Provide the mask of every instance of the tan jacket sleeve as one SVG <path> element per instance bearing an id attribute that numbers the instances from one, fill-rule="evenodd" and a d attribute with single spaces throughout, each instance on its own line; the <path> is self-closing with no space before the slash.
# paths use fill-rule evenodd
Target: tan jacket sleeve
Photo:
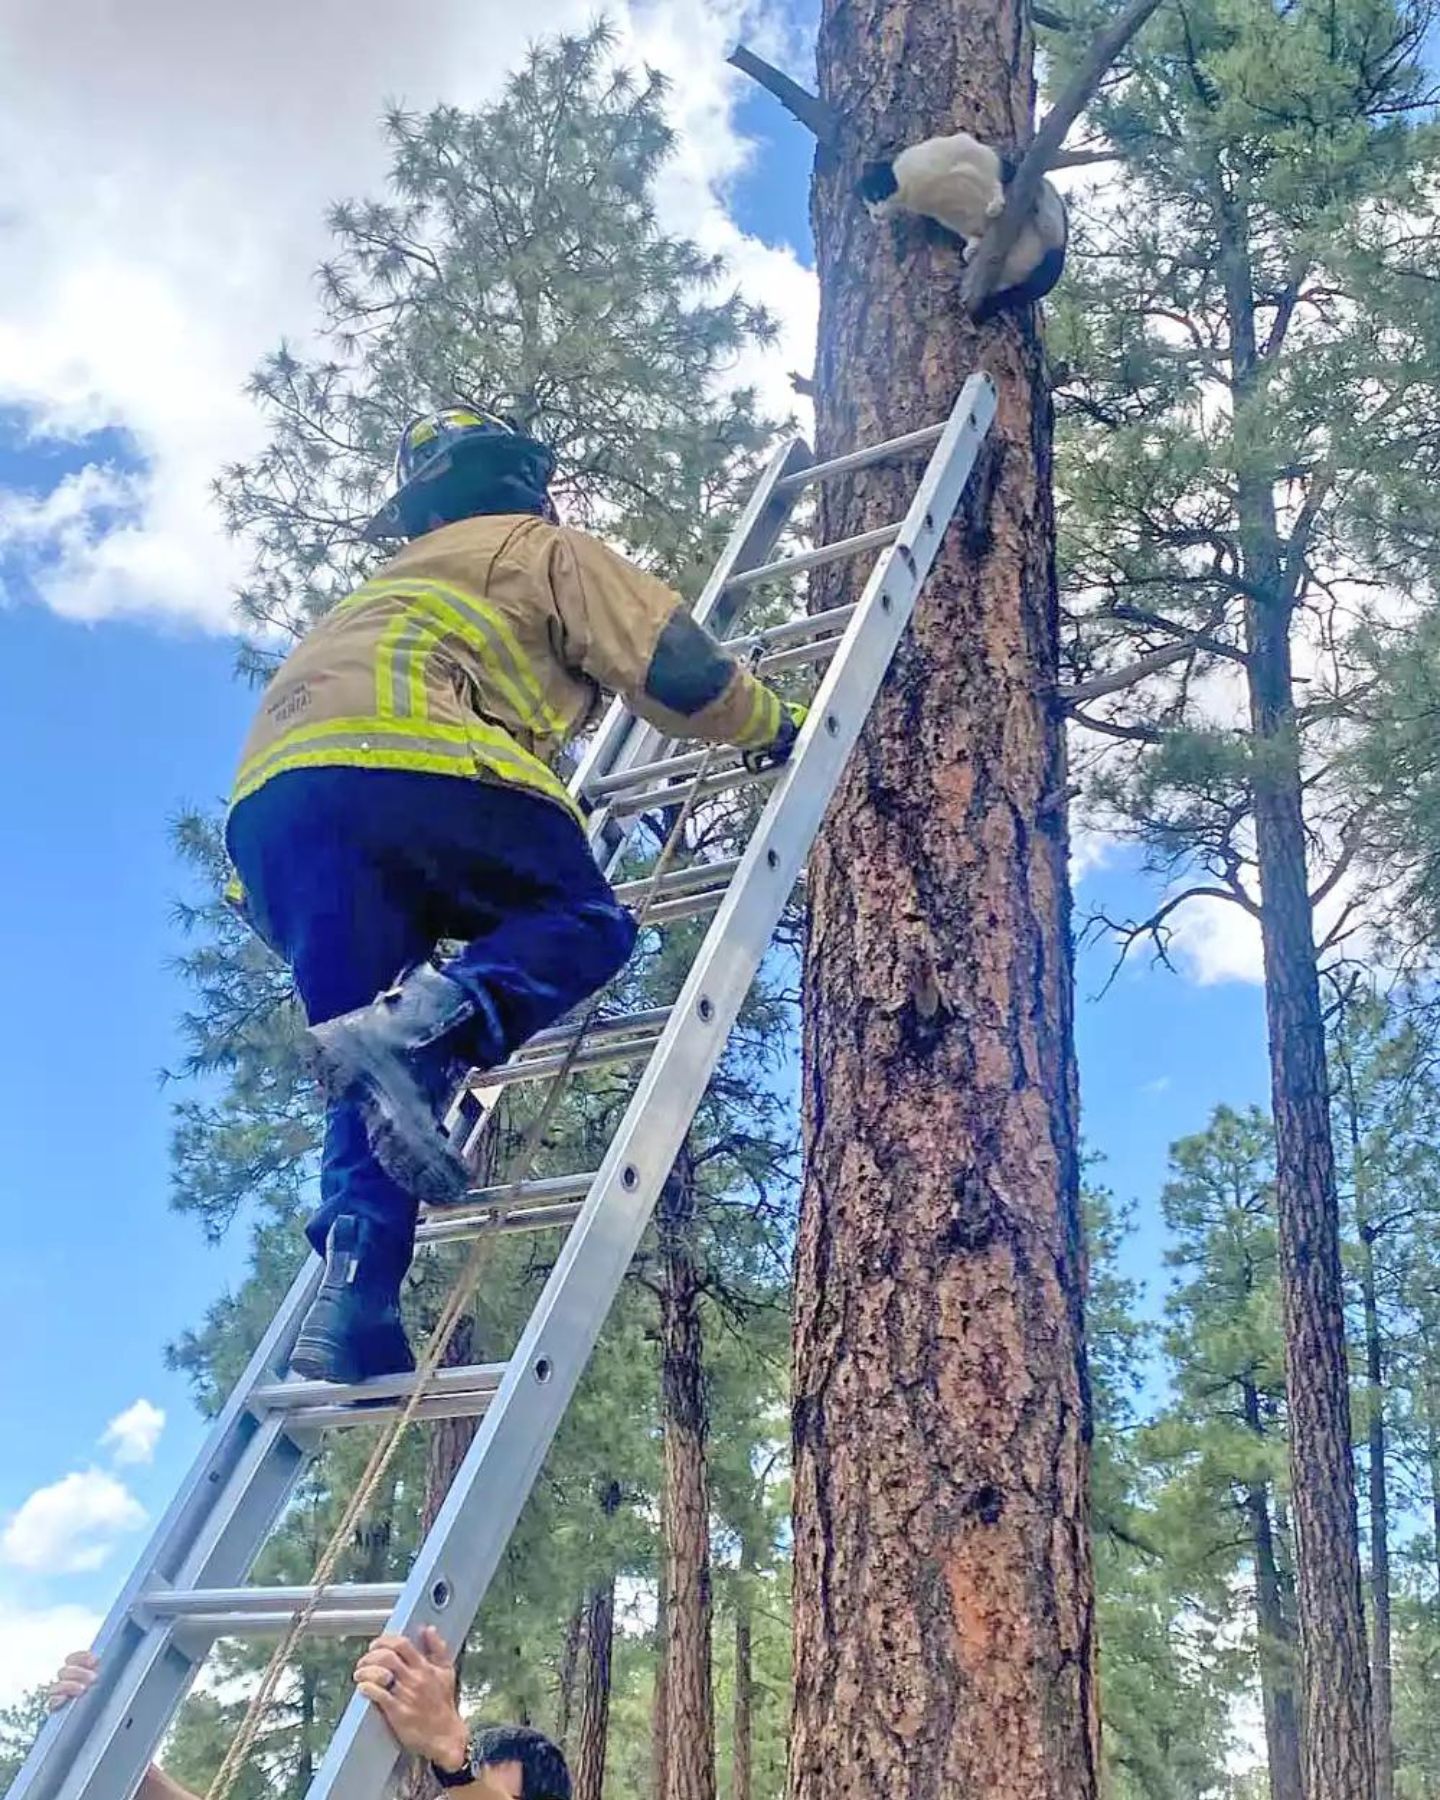
<path id="1" fill-rule="evenodd" d="M 634 711 L 671 737 L 692 737 L 751 750 L 771 745 L 781 728 L 781 702 L 775 693 L 754 677 L 693 620 L 678 595 L 660 581 L 638 569 L 585 533 L 564 528 L 555 532 L 550 563 L 551 584 L 562 625 L 566 662 L 606 688 L 619 694 Z"/>

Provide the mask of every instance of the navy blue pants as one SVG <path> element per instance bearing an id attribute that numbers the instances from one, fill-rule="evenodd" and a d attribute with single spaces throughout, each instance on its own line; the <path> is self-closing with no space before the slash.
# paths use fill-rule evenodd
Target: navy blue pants
<path id="1" fill-rule="evenodd" d="M 553 803 L 520 790 L 447 775 L 353 768 L 317 768 L 279 774 L 233 809 L 227 828 L 229 853 L 245 889 L 248 916 L 261 936 L 288 963 L 312 1025 L 368 1003 L 443 939 L 461 940 L 465 946 L 444 971 L 477 999 L 476 1039 L 454 1045 L 458 1055 L 492 1065 L 614 976 L 632 951 L 636 929 L 597 867 L 579 825 Z M 379 1227 L 386 1267 L 374 1273 L 399 1280 L 412 1255 L 417 1204 L 374 1160 L 359 1103 L 348 1099 L 329 1108 L 321 1168 L 321 1205 L 306 1227 L 310 1242 L 321 1253 L 331 1224 L 340 1213 L 358 1214 Z M 499 1019 L 501 1042 L 485 1022 Z"/>

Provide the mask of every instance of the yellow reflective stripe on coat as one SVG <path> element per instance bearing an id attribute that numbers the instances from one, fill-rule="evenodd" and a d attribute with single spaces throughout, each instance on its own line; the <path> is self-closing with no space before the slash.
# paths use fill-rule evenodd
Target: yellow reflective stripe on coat
<path id="1" fill-rule="evenodd" d="M 486 671 L 536 735 L 551 737 L 565 733 L 569 720 L 546 702 L 542 684 L 505 618 L 480 597 L 447 583 L 379 577 L 363 585 L 338 604 L 336 612 L 348 612 L 362 605 L 387 598 L 399 598 L 436 621 L 445 623 L 479 656 Z M 386 674 L 387 687 L 393 683 L 393 675 Z M 385 643 L 389 644 L 393 633 L 387 632 Z"/>
<path id="2" fill-rule="evenodd" d="M 524 750 L 503 730 L 475 719 L 458 727 L 417 720 L 348 718 L 324 722 L 290 731 L 240 769 L 231 802 L 235 805 L 279 773 L 307 767 L 348 766 L 398 769 L 474 777 L 480 769 L 509 784 L 525 787 L 563 805 L 577 820 L 584 821 L 564 784 L 548 767 Z"/>
<path id="3" fill-rule="evenodd" d="M 774 692 L 754 678 L 750 677 L 752 691 L 750 708 L 743 727 L 737 739 L 738 747 L 744 749 L 763 748 L 772 744 L 779 733 L 781 721 L 781 702 Z"/>
<path id="4" fill-rule="evenodd" d="M 377 651 L 376 670 L 376 711 L 381 718 L 427 719 L 429 707 L 426 687 L 426 663 L 430 652 L 441 639 L 431 620 L 411 608 L 397 615 L 382 637 Z"/>

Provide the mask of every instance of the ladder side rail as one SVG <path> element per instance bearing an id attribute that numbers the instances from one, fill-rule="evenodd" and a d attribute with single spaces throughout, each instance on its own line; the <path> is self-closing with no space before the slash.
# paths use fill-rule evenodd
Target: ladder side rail
<path id="1" fill-rule="evenodd" d="M 637 1247 L 659 1193 L 863 726 L 994 416 L 996 394 L 988 377 L 976 374 L 963 389 L 907 514 L 897 545 L 882 554 L 866 585 L 843 645 L 828 669 L 789 766 L 766 807 L 736 876 L 692 966 L 668 1026 L 604 1158 L 589 1196 L 526 1327 L 499 1392 L 476 1435 L 402 1592 L 389 1628 L 412 1636 L 428 1623 L 457 1643 L 474 1618 Z M 380 1800 L 400 1754 L 379 1712 L 360 1699 L 351 1699 L 306 1800 Z"/>
<path id="2" fill-rule="evenodd" d="M 5 1800 L 59 1800 L 65 1778 L 81 1758 L 86 1740 L 101 1735 L 111 1696 L 117 1696 L 122 1719 L 154 1665 L 146 1645 L 148 1635 L 137 1627 L 133 1613 L 142 1593 L 181 1580 L 183 1566 L 210 1527 L 219 1496 L 234 1493 L 237 1477 L 242 1485 L 253 1469 L 253 1447 L 266 1433 L 249 1409 L 250 1396 L 283 1366 L 323 1272 L 318 1258 L 306 1260 L 226 1402 L 212 1424 L 198 1454 L 110 1610 L 94 1642 L 102 1673 L 84 1703 L 62 1709 L 47 1720 Z M 251 1549 L 251 1561 L 264 1541 L 264 1528 Z"/>

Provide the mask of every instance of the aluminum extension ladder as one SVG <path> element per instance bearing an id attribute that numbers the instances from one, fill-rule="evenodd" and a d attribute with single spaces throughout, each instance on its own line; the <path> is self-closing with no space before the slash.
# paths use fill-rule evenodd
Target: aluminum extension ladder
<path id="1" fill-rule="evenodd" d="M 747 590 L 852 555 L 880 551 L 859 602 L 761 631 L 761 673 L 802 664 L 828 665 L 790 763 L 754 777 L 726 752 L 712 761 L 701 791 L 717 793 L 759 780 L 773 789 L 742 857 L 665 875 L 649 922 L 715 914 L 674 1006 L 592 1027 L 576 1064 L 644 1063 L 633 1097 L 597 1171 L 471 1192 L 460 1205 L 428 1211 L 418 1231 L 421 1246 L 498 1231 L 569 1228 L 568 1237 L 511 1359 L 503 1364 L 442 1368 L 433 1376 L 418 1417 L 479 1416 L 482 1423 L 406 1583 L 336 1586 L 325 1593 L 311 1630 L 332 1635 L 414 1634 L 431 1623 L 457 1644 L 471 1624 L 631 1260 L 958 504 L 995 410 L 994 386 L 980 373 L 968 380 L 948 421 L 817 465 L 802 438 L 786 443 L 767 466 L 694 611 L 718 635 L 732 624 Z M 284 1378 L 288 1355 L 322 1272 L 314 1256 L 299 1274 L 97 1637 L 100 1677 L 90 1695 L 50 1718 L 9 1794 L 9 1800 L 129 1800 L 215 1639 L 279 1634 L 310 1591 L 242 1585 L 323 1434 L 395 1416 L 415 1377 L 388 1377 L 349 1387 Z M 683 797 L 706 753 L 673 754 L 661 734 L 614 703 L 571 784 L 588 806 L 596 859 L 613 869 L 640 814 Z M 781 560 L 769 560 L 799 495 L 816 481 L 935 446 L 904 521 Z M 352 1698 L 309 1790 L 309 1800 L 382 1800 L 400 1755 L 378 1711 Z M 574 1032 L 563 1025 L 536 1037 L 504 1068 L 473 1079 L 481 1091 L 555 1074 Z M 483 1128 L 483 1104 L 462 1119 L 462 1139 Z"/>

